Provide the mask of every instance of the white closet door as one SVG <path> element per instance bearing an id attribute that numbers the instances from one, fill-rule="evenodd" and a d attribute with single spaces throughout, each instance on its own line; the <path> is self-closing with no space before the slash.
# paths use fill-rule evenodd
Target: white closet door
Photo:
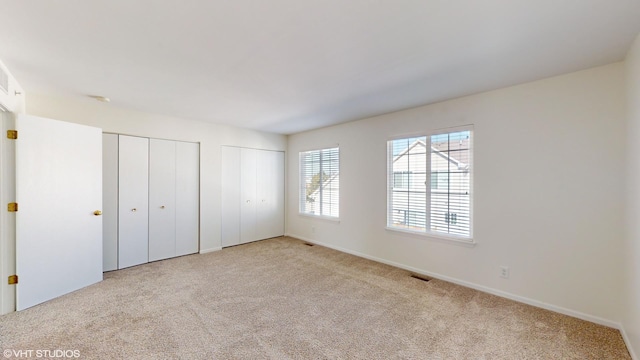
<path id="1" fill-rule="evenodd" d="M 198 252 L 199 248 L 199 144 L 195 143 L 180 142 L 176 142 L 176 248 L 175 257 Z"/>
<path id="2" fill-rule="evenodd" d="M 264 239 L 280 236 L 284 234 L 284 153 L 276 151 L 259 151 L 258 154 L 257 172 L 258 176 L 258 200 L 257 223 L 258 239 Z"/>
<path id="3" fill-rule="evenodd" d="M 16 296 L 17 310 L 21 310 L 102 280 L 102 218 L 93 212 L 102 208 L 102 129 L 87 126 L 24 115 L 19 115 L 15 122 L 20 137 L 16 140 L 16 198 L 20 208 L 16 215 L 16 269 L 19 279 Z"/>
<path id="4" fill-rule="evenodd" d="M 120 269 L 148 262 L 149 228 L 148 209 L 149 199 L 148 195 L 149 153 L 149 138 L 144 138 L 119 135 L 119 193 L 118 216 L 119 220 L 118 239 L 118 268 Z"/>
<path id="5" fill-rule="evenodd" d="M 221 243 L 222 247 L 226 247 L 240 244 L 240 214 L 241 202 L 240 179 L 240 148 L 225 146 L 221 146 L 221 183 L 222 187 L 221 200 Z"/>
<path id="6" fill-rule="evenodd" d="M 257 169 L 256 173 L 257 179 L 257 193 L 256 226 L 256 235 L 257 239 L 265 239 L 270 237 L 270 227 L 269 223 L 273 205 L 272 196 L 274 184 L 274 176 L 273 159 L 274 152 L 263 150 L 257 150 Z"/>
<path id="7" fill-rule="evenodd" d="M 174 257 L 176 253 L 176 141 L 150 139 L 149 149 L 149 261 L 154 261 Z"/>
<path id="8" fill-rule="evenodd" d="M 118 134 L 103 134 L 102 170 L 103 198 L 103 228 L 102 232 L 103 236 L 103 271 L 109 271 L 118 269 Z"/>
<path id="9" fill-rule="evenodd" d="M 285 221 L 285 159 L 284 152 L 278 152 L 272 152 L 272 165 L 274 170 L 272 174 L 272 184 L 273 184 L 271 196 L 272 204 L 270 208 L 268 226 L 269 237 L 275 237 L 284 235 Z"/>
<path id="10" fill-rule="evenodd" d="M 241 202 L 240 225 L 240 242 L 245 243 L 257 240 L 256 221 L 257 201 L 256 197 L 257 155 L 257 150 L 254 149 L 240 148 L 240 182 Z"/>

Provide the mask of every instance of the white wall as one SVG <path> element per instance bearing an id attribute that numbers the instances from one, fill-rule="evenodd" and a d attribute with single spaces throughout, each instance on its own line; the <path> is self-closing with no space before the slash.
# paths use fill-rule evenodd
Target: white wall
<path id="1" fill-rule="evenodd" d="M 627 176 L 626 197 L 627 201 L 626 218 L 626 234 L 624 246 L 625 260 L 624 303 L 622 321 L 625 335 L 631 351 L 640 356 L 640 191 L 639 187 L 640 181 L 640 36 L 637 37 L 627 56 L 626 63 L 627 97 L 628 123 L 627 132 Z"/>
<path id="2" fill-rule="evenodd" d="M 231 145 L 272 150 L 286 150 L 286 136 L 264 133 L 233 127 L 140 112 L 119 108 L 110 104 L 101 103 L 88 98 L 55 97 L 28 93 L 27 113 L 38 116 L 83 124 L 102 128 L 104 132 L 110 132 L 149 137 L 187 141 L 200 142 L 200 156 L 201 166 L 200 185 L 201 189 L 200 198 L 201 215 L 200 224 L 200 251 L 205 252 L 221 248 L 220 234 L 221 158 L 220 159 L 221 145 Z"/>
<path id="3" fill-rule="evenodd" d="M 624 168 L 624 67 L 622 62 L 480 94 L 290 136 L 288 148 L 288 234 L 297 237 L 416 270 L 428 274 L 615 327 L 621 320 L 619 295 L 622 290 L 623 189 L 624 181 L 620 175 Z M 390 137 L 468 124 L 474 124 L 474 236 L 477 246 L 469 246 L 386 230 L 386 142 Z M 298 151 L 340 143 L 341 169 L 340 222 L 323 221 L 298 214 Z M 499 265 L 510 266 L 510 279 L 499 278 Z"/>
<path id="4" fill-rule="evenodd" d="M 0 63 L 0 68 L 4 73 L 8 74 L 8 91 L 6 94 L 2 91 L 0 91 L 0 106 L 1 106 L 10 112 L 17 113 L 24 113 L 25 109 L 25 97 L 23 89 L 13 76 L 9 70 L 1 60 Z"/>

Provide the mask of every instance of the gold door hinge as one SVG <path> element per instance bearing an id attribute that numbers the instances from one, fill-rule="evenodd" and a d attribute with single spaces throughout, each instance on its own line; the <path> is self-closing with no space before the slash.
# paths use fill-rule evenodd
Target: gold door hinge
<path id="1" fill-rule="evenodd" d="M 16 275 L 10 275 L 8 278 L 8 284 L 11 285 L 18 284 L 18 276 Z"/>
<path id="2" fill-rule="evenodd" d="M 7 138 L 10 139 L 17 139 L 18 137 L 18 131 L 16 130 L 7 130 Z"/>
<path id="3" fill-rule="evenodd" d="M 8 203 L 8 212 L 17 212 L 18 210 L 18 203 L 14 202 L 10 203 Z"/>

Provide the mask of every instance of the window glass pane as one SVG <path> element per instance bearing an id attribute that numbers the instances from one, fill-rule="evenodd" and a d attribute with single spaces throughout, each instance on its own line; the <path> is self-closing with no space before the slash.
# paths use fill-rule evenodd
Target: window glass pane
<path id="1" fill-rule="evenodd" d="M 449 136 L 448 142 L 449 150 L 469 149 L 470 143 L 470 131 L 463 131 L 461 132 L 457 132 L 448 134 Z"/>
<path id="2" fill-rule="evenodd" d="M 390 171 L 394 174 L 392 187 L 389 200 L 390 204 L 388 226 L 417 230 L 424 230 L 426 226 L 426 208 L 425 204 L 426 194 L 426 166 L 427 150 L 426 137 L 411 138 L 389 141 L 389 155 L 391 159 L 391 167 Z"/>
<path id="3" fill-rule="evenodd" d="M 430 230 L 434 231 L 466 236 L 470 236 L 470 141 L 471 131 L 463 131 L 431 136 L 431 169 L 432 179 L 436 174 L 437 183 L 432 189 L 430 204 Z"/>
<path id="4" fill-rule="evenodd" d="M 300 153 L 300 212 L 305 214 L 339 217 L 339 148 L 330 148 L 328 149 L 317 150 Z"/>
<path id="5" fill-rule="evenodd" d="M 430 231 L 447 233 L 467 237 L 471 237 L 471 131 L 467 130 L 426 136 L 393 140 L 388 142 L 389 171 L 388 208 L 388 226 L 422 232 Z"/>

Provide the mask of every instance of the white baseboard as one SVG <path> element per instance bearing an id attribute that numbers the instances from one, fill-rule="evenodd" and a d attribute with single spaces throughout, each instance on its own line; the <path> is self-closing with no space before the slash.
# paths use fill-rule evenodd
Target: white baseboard
<path id="1" fill-rule="evenodd" d="M 205 249 L 200 250 L 199 254 L 204 254 L 213 252 L 222 250 L 222 247 L 217 247 L 213 248 Z"/>
<path id="2" fill-rule="evenodd" d="M 623 326 L 621 325 L 620 324 L 619 331 L 621 332 L 623 339 L 626 344 L 628 350 L 633 360 L 640 360 L 636 355 L 633 348 L 630 340 Z"/>
<path id="3" fill-rule="evenodd" d="M 562 314 L 616 329 L 619 329 L 622 333 L 621 324 L 595 316 L 557 306 L 536 300 L 469 282 L 462 280 L 416 268 L 399 263 L 372 256 L 318 241 L 293 234 L 288 234 L 288 236 L 346 253 L 399 268 L 418 274 L 424 275 L 470 288 L 487 293 L 530 305 Z M 625 339 L 628 349 L 630 343 Z"/>

